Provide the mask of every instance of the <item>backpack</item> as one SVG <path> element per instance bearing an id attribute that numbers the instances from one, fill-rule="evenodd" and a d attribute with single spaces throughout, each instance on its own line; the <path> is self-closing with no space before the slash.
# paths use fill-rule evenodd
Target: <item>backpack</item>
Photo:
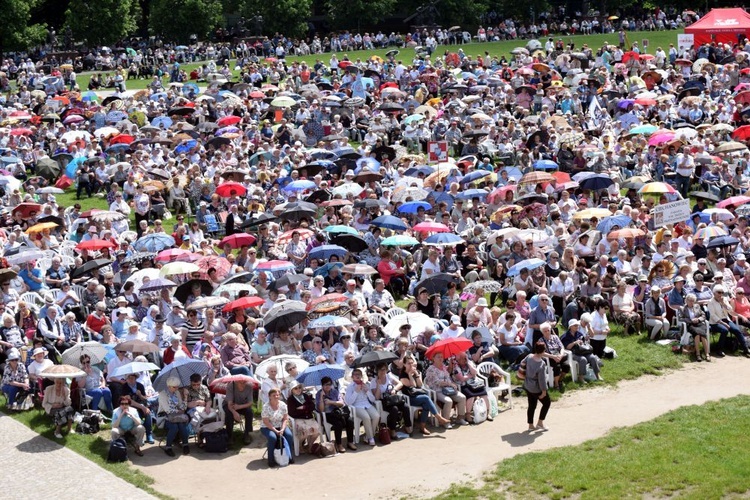
<path id="1" fill-rule="evenodd" d="M 128 460 L 127 448 L 127 444 L 124 438 L 119 438 L 111 442 L 107 459 L 108 462 L 123 462 Z"/>
<path id="2" fill-rule="evenodd" d="M 473 424 L 479 424 L 483 422 L 487 419 L 488 409 L 483 398 L 475 398 L 473 406 Z"/>
<path id="3" fill-rule="evenodd" d="M 100 429 L 101 417 L 99 412 L 95 411 L 85 410 L 84 415 L 80 422 L 77 426 L 77 432 L 83 434 L 94 434 L 98 433 Z"/>
<path id="4" fill-rule="evenodd" d="M 205 441 L 204 451 L 211 453 L 224 453 L 228 451 L 228 437 L 225 429 L 221 429 L 214 432 L 204 432 L 202 435 Z"/>

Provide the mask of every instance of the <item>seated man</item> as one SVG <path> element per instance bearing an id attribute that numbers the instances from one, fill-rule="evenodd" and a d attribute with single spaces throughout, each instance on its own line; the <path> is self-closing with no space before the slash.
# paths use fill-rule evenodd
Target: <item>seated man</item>
<path id="1" fill-rule="evenodd" d="M 137 410 L 131 406 L 131 398 L 123 395 L 120 399 L 120 406 L 113 411 L 112 420 L 111 438 L 113 441 L 128 434 L 134 435 L 135 439 L 134 447 L 136 455 L 143 456 L 143 453 L 140 447 L 143 441 L 146 431 Z"/>
<path id="2" fill-rule="evenodd" d="M 226 428 L 229 440 L 231 443 L 234 421 L 240 421 L 244 416 L 244 429 L 243 442 L 249 445 L 252 441 L 251 437 L 253 413 L 252 407 L 253 401 L 253 385 L 244 381 L 238 381 L 227 384 L 226 397 L 223 406 L 225 416 Z"/>
<path id="3" fill-rule="evenodd" d="M 130 407 L 136 410 L 143 424 L 145 430 L 146 442 L 150 444 L 154 443 L 152 432 L 153 419 L 146 394 L 146 390 L 142 383 L 138 382 L 138 374 L 132 373 L 127 375 L 125 384 L 121 387 L 123 397 L 130 397 Z"/>

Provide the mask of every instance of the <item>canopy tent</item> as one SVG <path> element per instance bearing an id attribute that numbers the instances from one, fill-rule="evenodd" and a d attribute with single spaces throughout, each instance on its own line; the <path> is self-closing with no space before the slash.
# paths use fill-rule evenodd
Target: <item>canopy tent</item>
<path id="1" fill-rule="evenodd" d="M 750 38 L 750 15 L 743 8 L 728 8 L 724 9 L 713 9 L 695 23 L 685 28 L 685 34 L 694 34 L 694 47 L 713 42 L 722 43 L 728 43 L 731 45 L 738 43 L 738 35 L 743 35 L 743 38 Z"/>

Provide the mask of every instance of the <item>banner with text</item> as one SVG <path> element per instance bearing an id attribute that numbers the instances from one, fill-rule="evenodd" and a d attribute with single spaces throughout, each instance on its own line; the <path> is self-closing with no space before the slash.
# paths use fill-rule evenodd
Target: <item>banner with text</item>
<path id="1" fill-rule="evenodd" d="M 667 224 L 672 224 L 689 220 L 691 215 L 690 200 L 688 199 L 655 206 L 653 210 L 653 218 L 654 228 L 657 229 Z"/>

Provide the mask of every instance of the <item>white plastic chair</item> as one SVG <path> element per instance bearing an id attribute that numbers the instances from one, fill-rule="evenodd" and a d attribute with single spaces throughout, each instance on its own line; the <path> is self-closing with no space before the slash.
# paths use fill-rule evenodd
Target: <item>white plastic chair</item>
<path id="1" fill-rule="evenodd" d="M 24 293 L 20 296 L 20 300 L 25 301 L 28 305 L 36 307 L 37 311 L 45 305 L 44 300 L 37 292 L 29 291 Z"/>
<path id="2" fill-rule="evenodd" d="M 499 398 L 502 394 L 502 393 L 507 391 L 508 409 L 512 409 L 513 407 L 511 384 L 511 375 L 495 363 L 490 361 L 480 363 L 477 367 L 477 370 L 480 378 L 484 381 L 488 392 L 494 395 L 494 397 Z M 504 378 L 504 382 L 499 383 L 496 387 L 489 387 L 489 376 L 492 371 L 498 371 Z"/>
<path id="3" fill-rule="evenodd" d="M 386 322 L 386 317 L 379 313 L 369 313 L 370 324 L 380 327 L 384 326 Z"/>
<path id="4" fill-rule="evenodd" d="M 299 439 L 296 432 L 295 422 L 293 418 L 289 417 L 288 419 L 289 423 L 289 428 L 293 435 L 294 454 L 297 458 L 299 456 L 299 452 L 300 446 Z"/>
<path id="5" fill-rule="evenodd" d="M 314 411 L 317 415 L 318 420 L 323 431 L 321 436 L 321 440 L 324 439 L 328 442 L 333 442 L 332 438 L 332 425 L 328 423 L 325 413 L 320 413 L 322 412 Z"/>
<path id="6" fill-rule="evenodd" d="M 361 437 L 361 427 L 363 423 L 362 419 L 358 417 L 354 407 L 352 406 L 348 406 L 353 423 L 353 430 L 354 428 L 353 439 L 355 444 L 359 444 Z"/>
<path id="7" fill-rule="evenodd" d="M 574 382 L 578 381 L 579 373 L 579 368 L 578 363 L 574 360 L 572 351 L 566 350 L 567 357 L 570 368 L 570 372 L 573 383 Z"/>
<path id="8" fill-rule="evenodd" d="M 393 317 L 401 315 L 406 313 L 407 312 L 403 309 L 398 307 L 394 307 L 394 308 L 389 309 L 386 314 L 386 318 L 389 322 Z"/>
<path id="9" fill-rule="evenodd" d="M 40 269 L 42 273 L 42 275 L 46 275 L 46 271 L 51 267 L 51 258 L 46 257 L 39 259 L 37 262 L 36 267 Z"/>

